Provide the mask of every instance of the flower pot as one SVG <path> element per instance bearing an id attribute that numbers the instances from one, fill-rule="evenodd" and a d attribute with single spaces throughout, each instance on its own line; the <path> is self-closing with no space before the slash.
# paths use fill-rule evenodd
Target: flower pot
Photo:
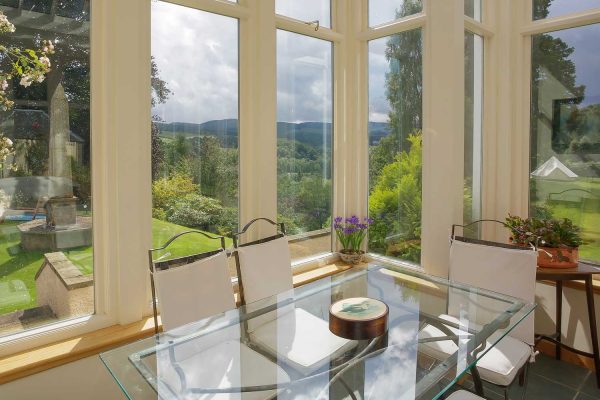
<path id="1" fill-rule="evenodd" d="M 363 257 L 365 253 L 364 251 L 360 251 L 356 252 L 352 250 L 342 249 L 339 253 L 341 260 L 347 263 L 355 265 L 361 263 L 363 259 Z"/>
<path id="2" fill-rule="evenodd" d="M 578 248 L 572 247 L 562 247 L 558 248 L 540 247 L 538 251 L 538 266 L 542 268 L 576 268 L 578 265 Z"/>

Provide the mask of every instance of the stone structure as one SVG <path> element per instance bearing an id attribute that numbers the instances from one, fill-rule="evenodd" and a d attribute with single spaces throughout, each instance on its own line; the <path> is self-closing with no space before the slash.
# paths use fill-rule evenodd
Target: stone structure
<path id="1" fill-rule="evenodd" d="M 34 220 L 18 225 L 21 236 L 21 245 L 25 250 L 52 251 L 92 245 L 92 222 L 91 217 L 78 217 L 75 219 L 75 224 L 64 226 L 47 227 L 47 221 L 41 220 Z"/>
<path id="2" fill-rule="evenodd" d="M 79 316 L 88 315 L 94 313 L 94 298 L 93 275 L 83 275 L 79 269 L 61 252 L 45 253 L 45 259 L 43 264 L 35 276 L 35 280 L 38 306 L 49 306 L 56 317 L 60 319 Z"/>
<path id="3" fill-rule="evenodd" d="M 77 198 L 73 196 L 65 196 L 63 197 L 53 197 L 47 200 L 44 207 L 46 211 L 46 224 L 48 228 L 54 228 L 59 229 L 66 228 L 72 225 L 76 224 L 76 208 Z"/>

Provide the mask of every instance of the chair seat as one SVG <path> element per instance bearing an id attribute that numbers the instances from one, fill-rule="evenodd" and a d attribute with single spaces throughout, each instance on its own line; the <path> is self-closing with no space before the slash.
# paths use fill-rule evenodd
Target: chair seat
<path id="1" fill-rule="evenodd" d="M 341 338 L 331 333 L 327 322 L 300 308 L 296 308 L 272 320 L 261 325 L 250 333 L 251 341 L 275 357 L 282 360 L 301 373 L 308 374 L 320 368 L 334 358 L 356 346 L 356 342 Z"/>
<path id="2" fill-rule="evenodd" d="M 478 370 L 482 379 L 494 384 L 504 386 L 510 385 L 520 370 L 528 360 L 531 354 L 531 348 L 526 344 L 510 336 L 506 336 L 491 348 L 492 344 L 488 339 L 487 345 L 488 351 L 477 363 Z M 423 352 L 431 357 L 442 361 L 459 349 L 452 340 L 442 341 L 424 343 L 422 347 Z M 420 336 L 424 338 L 445 336 L 444 332 L 433 326 L 429 325 L 421 331 Z M 466 336 L 470 334 L 461 330 L 448 326 L 451 331 L 460 336 Z M 454 317 L 446 315 L 441 315 L 440 318 L 459 324 L 459 320 Z"/>
<path id="3" fill-rule="evenodd" d="M 184 359 L 176 359 L 185 377 L 186 386 L 188 389 L 197 388 L 223 389 L 233 387 L 269 385 L 277 383 L 284 384 L 289 382 L 289 377 L 283 369 L 262 355 L 236 340 L 227 340 L 197 353 L 190 347 L 183 346 L 177 351 Z M 240 393 L 198 393 L 186 395 L 185 399 L 204 400 L 266 400 L 274 398 L 280 390 L 271 390 Z M 162 351 L 159 355 L 159 360 L 157 364 L 160 380 L 164 383 L 178 396 L 182 394 L 181 377 L 171 363 L 171 355 L 166 351 Z M 244 376 L 239 372 L 243 370 Z"/>
<path id="4" fill-rule="evenodd" d="M 462 390 L 460 390 L 453 393 L 448 397 L 447 396 L 446 400 L 486 400 L 470 392 Z"/>

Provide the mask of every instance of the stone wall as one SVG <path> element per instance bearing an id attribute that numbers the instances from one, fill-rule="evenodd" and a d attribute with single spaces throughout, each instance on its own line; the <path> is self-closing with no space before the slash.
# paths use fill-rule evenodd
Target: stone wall
<path id="1" fill-rule="evenodd" d="M 55 252 L 53 253 L 46 253 L 44 263 L 36 275 L 35 279 L 36 285 L 38 306 L 48 305 L 59 319 L 87 315 L 94 313 L 94 298 L 93 275 L 83 275 L 79 269 L 61 252 Z"/>

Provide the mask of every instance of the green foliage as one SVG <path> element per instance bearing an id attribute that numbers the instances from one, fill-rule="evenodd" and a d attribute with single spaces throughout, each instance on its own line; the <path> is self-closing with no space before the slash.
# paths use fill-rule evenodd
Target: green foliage
<path id="1" fill-rule="evenodd" d="M 561 220 L 555 219 L 546 219 L 530 218 L 524 219 L 518 216 L 509 215 L 505 222 L 511 233 L 511 240 L 515 243 L 525 245 L 530 245 L 557 248 L 562 246 L 573 247 L 579 247 L 583 242 L 580 236 L 580 228 L 574 225 L 570 219 L 566 218 Z"/>
<path id="2" fill-rule="evenodd" d="M 174 204 L 177 200 L 182 198 L 189 194 L 196 193 L 198 192 L 198 187 L 189 176 L 181 174 L 175 174 L 169 177 L 156 180 L 152 185 L 153 207 L 165 210 Z"/>
<path id="3" fill-rule="evenodd" d="M 167 219 L 166 212 L 165 210 L 161 208 L 157 208 L 153 207 L 152 210 L 152 218 L 156 219 L 163 220 L 163 221 Z"/>
<path id="4" fill-rule="evenodd" d="M 397 256 L 414 261 L 418 261 L 420 234 L 421 236 L 421 199 L 422 183 L 421 179 L 422 159 L 422 139 L 420 133 L 409 135 L 408 140 L 411 144 L 409 151 L 402 151 L 396 155 L 394 161 L 384 167 L 369 198 L 369 215 L 375 220 L 369 231 L 369 245 L 371 249 L 389 255 Z M 398 246 L 403 242 L 412 242 L 412 246 Z"/>
<path id="5" fill-rule="evenodd" d="M 226 207 L 222 209 L 222 210 L 217 220 L 216 227 L 217 232 L 221 235 L 231 237 L 231 235 L 239 230 L 238 215 L 238 208 Z"/>
<path id="6" fill-rule="evenodd" d="M 218 200 L 200 195 L 196 193 L 191 193 L 174 201 L 166 210 L 167 221 L 176 224 L 200 229 L 211 230 L 216 225 L 223 210 L 222 206 Z"/>

